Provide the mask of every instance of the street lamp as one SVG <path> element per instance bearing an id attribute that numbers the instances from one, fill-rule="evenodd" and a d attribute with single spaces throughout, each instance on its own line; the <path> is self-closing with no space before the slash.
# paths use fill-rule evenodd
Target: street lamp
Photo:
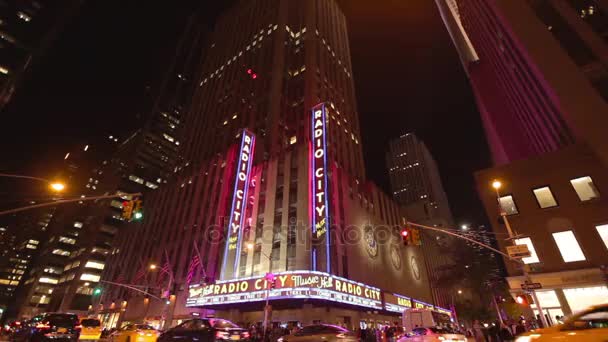
<path id="1" fill-rule="evenodd" d="M 461 290 L 456 291 L 459 293 L 457 294 L 461 294 L 464 292 Z"/>
<path id="2" fill-rule="evenodd" d="M 461 227 L 462 230 L 468 230 L 469 228 L 470 227 L 466 224 L 462 224 Z"/>
<path id="3" fill-rule="evenodd" d="M 150 264 L 149 267 L 150 270 L 155 270 L 157 269 L 157 265 L 155 264 Z"/>
<path id="4" fill-rule="evenodd" d="M 499 211 L 509 235 L 509 239 L 515 244 L 514 240 L 516 237 L 511 227 L 507 216 L 507 212 L 503 208 L 500 201 L 500 191 L 502 184 L 499 180 L 494 180 L 492 183 L 492 187 L 495 189 Z M 544 327 L 548 327 L 547 321 L 545 317 L 543 309 L 540 303 L 535 290 L 531 289 L 530 291 L 534 300 L 537 309 L 539 313 L 540 319 Z M 523 260 L 519 260 L 523 265 L 523 273 L 526 283 L 532 283 L 531 278 L 527 270 L 527 265 L 523 264 Z M 500 321 L 502 322 L 502 318 L 503 317 L 499 316 Z"/>
<path id="5" fill-rule="evenodd" d="M 50 183 L 50 187 L 53 191 L 60 192 L 64 190 L 65 188 L 65 184 L 58 182 L 52 182 L 54 183 Z"/>
<path id="6" fill-rule="evenodd" d="M 266 331 L 267 329 L 270 312 L 269 300 L 270 290 L 269 278 L 274 278 L 271 267 L 272 258 L 265 253 L 261 249 L 260 252 L 261 254 L 268 259 L 269 269 L 265 277 L 266 281 L 266 302 L 264 310 L 263 333 L 263 340 L 265 340 Z M 251 251 L 254 249 L 254 244 L 248 243 L 246 246 L 247 249 Z"/>

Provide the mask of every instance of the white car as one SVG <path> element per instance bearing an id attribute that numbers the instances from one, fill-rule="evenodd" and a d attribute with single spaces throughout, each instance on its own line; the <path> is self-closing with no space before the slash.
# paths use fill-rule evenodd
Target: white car
<path id="1" fill-rule="evenodd" d="M 468 340 L 464 335 L 457 333 L 445 328 L 435 327 L 428 328 L 414 328 L 411 332 L 406 334 L 397 341 L 399 342 L 465 342 Z"/>

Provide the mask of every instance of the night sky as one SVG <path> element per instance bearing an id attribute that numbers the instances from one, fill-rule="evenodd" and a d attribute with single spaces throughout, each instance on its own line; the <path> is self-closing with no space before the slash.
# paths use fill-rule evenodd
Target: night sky
<path id="1" fill-rule="evenodd" d="M 78 17 L 67 27 L 2 114 L 3 132 L 0 138 L 2 157 L 0 171 L 45 176 L 67 152 L 111 134 L 123 137 L 141 124 L 142 111 L 149 95 L 146 89 L 155 85 L 163 75 L 188 16 L 195 10 L 201 11 L 205 19 L 204 25 L 211 29 L 215 17 L 234 0 L 203 1 L 187 0 L 145 2 L 130 0 L 88 1 Z M 485 218 L 474 188 L 472 172 L 490 166 L 490 158 L 473 97 L 463 70 L 433 0 L 338 0 L 347 18 L 365 158 L 369 178 L 388 191 L 388 182 L 384 156 L 389 140 L 407 132 L 413 132 L 426 142 L 439 165 L 452 209 L 458 222 L 483 224 Z"/>

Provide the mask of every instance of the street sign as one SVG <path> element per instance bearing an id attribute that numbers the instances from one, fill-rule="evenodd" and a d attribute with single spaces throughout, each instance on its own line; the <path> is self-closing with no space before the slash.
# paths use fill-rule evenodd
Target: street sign
<path id="1" fill-rule="evenodd" d="M 521 284 L 521 288 L 525 290 L 535 290 L 543 288 L 541 283 L 531 283 L 527 282 Z"/>
<path id="2" fill-rule="evenodd" d="M 507 246 L 507 253 L 511 258 L 515 258 L 517 259 L 529 257 L 531 256 L 531 253 L 526 244 L 521 244 L 523 245 L 519 245 Z"/>

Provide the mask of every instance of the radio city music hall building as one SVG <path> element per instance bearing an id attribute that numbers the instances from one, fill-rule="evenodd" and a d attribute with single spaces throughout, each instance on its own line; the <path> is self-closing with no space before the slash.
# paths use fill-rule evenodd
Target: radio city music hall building
<path id="1" fill-rule="evenodd" d="M 433 305 L 421 246 L 405 246 L 399 234 L 403 219 L 395 202 L 371 182 L 366 181 L 345 18 L 334 0 L 299 1 L 258 0 L 240 2 L 217 21 L 200 74 L 195 76 L 199 86 L 186 117 L 180 143 L 184 164 L 176 166 L 175 181 L 146 197 L 144 222 L 133 226 L 120 238 L 102 278 L 108 281 L 124 282 L 154 291 L 169 288 L 166 299 L 158 300 L 121 287 L 106 286 L 93 306 L 108 326 L 140 321 L 173 325 L 194 315 L 213 315 L 242 323 L 261 322 L 267 297 L 272 305 L 272 321 L 311 323 L 318 321 L 343 324 L 354 329 L 361 324 L 390 323 L 407 308 L 414 307 L 448 311 Z M 276 286 L 269 290 L 264 275 L 271 271 L 276 277 Z M 156 270 L 149 270 L 151 264 L 158 265 Z"/>

